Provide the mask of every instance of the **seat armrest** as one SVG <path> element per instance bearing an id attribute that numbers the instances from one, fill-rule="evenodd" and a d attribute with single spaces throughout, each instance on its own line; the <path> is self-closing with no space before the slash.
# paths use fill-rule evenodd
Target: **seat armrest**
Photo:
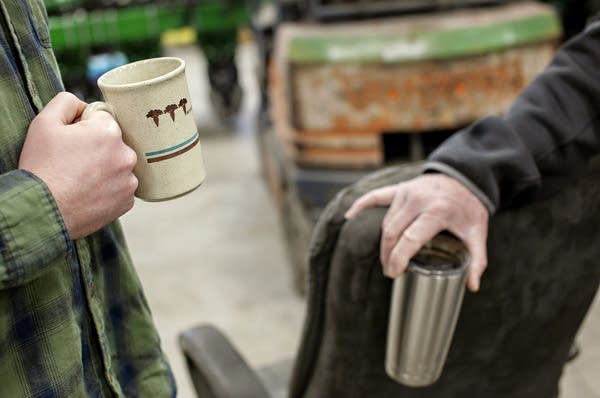
<path id="1" fill-rule="evenodd" d="M 179 339 L 180 346 L 184 355 L 193 384 L 199 397 L 206 398 L 269 398 L 270 395 L 256 374 L 223 333 L 213 326 L 207 325 L 202 325 L 187 330 L 180 334 Z"/>

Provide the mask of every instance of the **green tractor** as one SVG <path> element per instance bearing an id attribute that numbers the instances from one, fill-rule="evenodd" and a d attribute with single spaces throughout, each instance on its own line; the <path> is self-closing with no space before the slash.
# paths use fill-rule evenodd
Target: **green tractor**
<path id="1" fill-rule="evenodd" d="M 45 0 L 49 16 L 51 38 L 67 87 L 84 98 L 93 99 L 98 96 L 94 82 L 97 73 L 123 63 L 123 53 L 127 62 L 161 55 L 161 37 L 165 32 L 184 27 L 193 28 L 198 44 L 202 49 L 207 60 L 211 87 L 228 114 L 234 113 L 237 106 L 236 95 L 239 91 L 234 57 L 239 28 L 249 25 L 249 5 L 243 0 Z M 90 59 L 95 60 L 98 55 L 102 57 L 98 71 L 90 73 Z M 81 78 L 88 74 L 87 81 Z"/>

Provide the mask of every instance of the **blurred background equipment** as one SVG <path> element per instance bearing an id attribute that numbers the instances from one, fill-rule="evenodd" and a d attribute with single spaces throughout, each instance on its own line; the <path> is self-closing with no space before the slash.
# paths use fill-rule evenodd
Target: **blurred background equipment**
<path id="1" fill-rule="evenodd" d="M 239 28 L 249 24 L 248 6 L 244 0 L 162 0 L 157 1 L 141 0 L 45 0 L 49 15 L 52 43 L 58 58 L 65 83 L 68 89 L 89 100 L 95 99 L 98 95 L 94 81 L 82 82 L 80 77 L 85 75 L 86 69 L 96 70 L 99 60 L 97 56 L 106 58 L 117 52 L 124 53 L 132 61 L 161 55 L 161 37 L 166 31 L 187 27 L 192 29 L 207 62 L 213 100 L 221 117 L 228 118 L 236 112 L 240 96 L 237 73 L 234 58 Z"/>
<path id="2" fill-rule="evenodd" d="M 320 20 L 343 19 L 370 16 L 379 16 L 388 15 L 391 13 L 423 11 L 467 6 L 474 5 L 496 4 L 506 2 L 501 0 L 415 0 L 409 1 L 387 0 L 307 0 L 308 5 L 307 8 L 309 14 L 313 19 Z"/>

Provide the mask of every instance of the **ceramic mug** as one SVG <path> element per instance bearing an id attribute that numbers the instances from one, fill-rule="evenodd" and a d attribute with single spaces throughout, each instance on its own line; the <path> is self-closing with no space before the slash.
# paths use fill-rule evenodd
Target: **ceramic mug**
<path id="1" fill-rule="evenodd" d="M 169 57 L 161 57 L 134 62 L 114 69 L 101 76 L 97 83 L 103 95 L 105 102 L 94 102 L 88 105 L 82 116 L 84 120 L 93 112 L 102 110 L 111 113 L 121 127 L 124 142 L 137 153 L 138 159 L 134 172 L 140 183 L 135 196 L 148 201 L 160 201 L 175 198 L 190 192 L 201 185 L 205 177 L 205 173 L 198 131 L 192 109 L 185 73 L 185 62 L 179 58 Z"/>

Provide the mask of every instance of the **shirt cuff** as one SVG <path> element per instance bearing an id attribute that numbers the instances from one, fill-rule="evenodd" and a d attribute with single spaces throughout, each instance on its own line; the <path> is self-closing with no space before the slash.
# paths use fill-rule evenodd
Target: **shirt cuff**
<path id="1" fill-rule="evenodd" d="M 27 282 L 37 277 L 55 261 L 59 256 L 67 256 L 70 240 L 60 212 L 49 190 L 44 182 L 34 175 L 24 170 L 13 170 L 0 176 L 0 288 L 13 287 Z"/>
<path id="2" fill-rule="evenodd" d="M 487 195 L 462 173 L 450 166 L 444 163 L 431 161 L 425 163 L 423 167 L 423 172 L 434 171 L 445 174 L 455 179 L 463 185 L 481 201 L 487 209 L 490 215 L 495 213 L 496 207 Z"/>

